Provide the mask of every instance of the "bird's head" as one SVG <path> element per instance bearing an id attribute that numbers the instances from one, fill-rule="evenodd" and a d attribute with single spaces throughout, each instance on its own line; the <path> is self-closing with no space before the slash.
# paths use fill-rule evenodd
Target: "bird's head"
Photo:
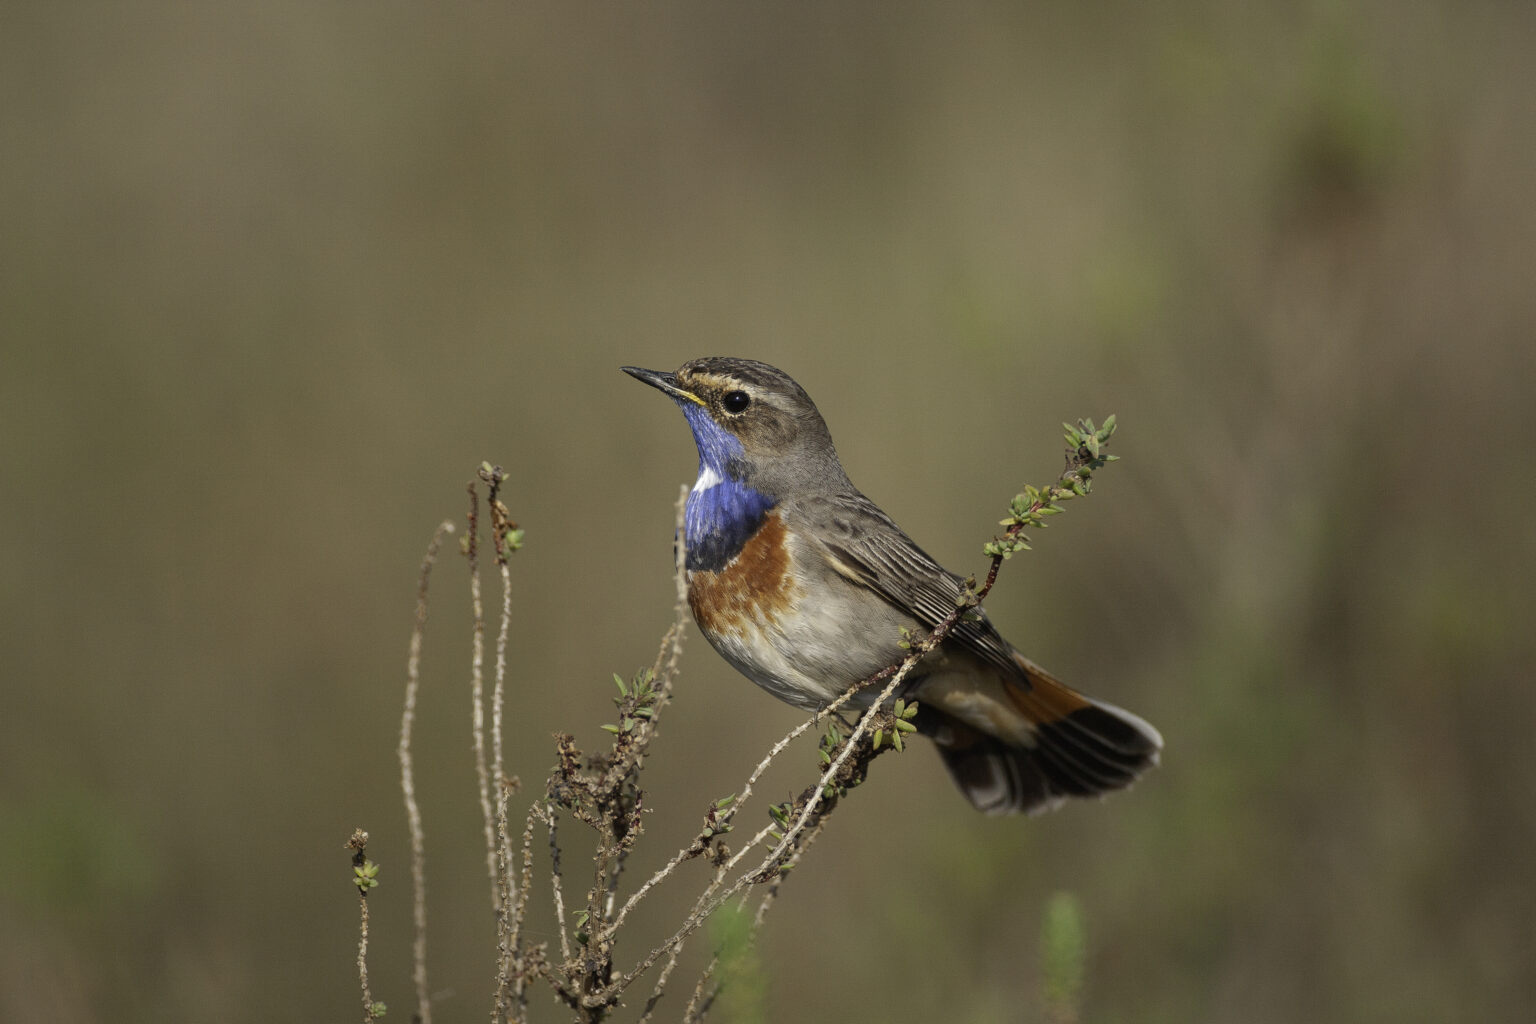
<path id="1" fill-rule="evenodd" d="M 706 357 L 685 362 L 675 373 L 623 366 L 624 371 L 674 398 L 687 418 L 699 451 L 701 485 L 713 480 L 741 482 L 776 502 L 791 493 L 812 493 L 849 486 L 824 421 L 808 394 L 787 374 L 763 362 L 727 357 Z"/>

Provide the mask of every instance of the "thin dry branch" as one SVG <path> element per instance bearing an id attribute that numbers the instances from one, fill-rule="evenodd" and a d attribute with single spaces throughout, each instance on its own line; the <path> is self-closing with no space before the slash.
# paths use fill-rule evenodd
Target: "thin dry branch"
<path id="1" fill-rule="evenodd" d="M 776 901 L 783 878 L 802 858 L 810 846 L 826 827 L 828 817 L 822 816 L 805 832 L 797 846 L 780 869 L 778 876 L 769 883 L 749 926 L 749 941 L 756 943 L 756 932 L 761 928 L 768 912 Z M 720 956 L 718 950 L 711 958 L 701 975 L 692 998 L 683 1018 L 684 1024 L 701 1020 L 710 1010 L 724 983 L 708 984 L 719 965 Z M 741 906 L 745 906 L 749 893 L 743 893 Z M 668 967 L 675 965 L 677 957 L 674 952 Z"/>
<path id="2" fill-rule="evenodd" d="M 505 777 L 505 764 L 503 742 L 503 727 L 508 645 L 511 621 L 511 586 L 509 565 L 503 545 L 498 541 L 497 561 L 501 582 L 500 626 L 498 630 L 492 701 L 492 734 L 493 756 L 492 767 L 493 777 L 499 785 Z M 502 525 L 506 509 L 495 499 L 493 487 L 491 502 L 493 514 L 498 530 Z"/>
<path id="3" fill-rule="evenodd" d="M 514 869 L 507 832 L 507 804 L 514 788 L 505 780 L 499 790 L 496 811 L 496 869 L 497 901 L 495 909 L 498 948 L 495 1005 L 493 1024 L 507 1019 L 512 998 L 513 978 L 519 974 L 522 965 L 521 954 L 514 938 L 516 911 L 516 884 L 512 881 Z"/>
<path id="4" fill-rule="evenodd" d="M 508 939 L 509 953 L 504 953 L 503 972 L 498 979 L 498 992 L 502 992 L 507 980 L 505 972 L 510 971 L 512 980 L 512 999 L 517 1011 L 516 1020 L 526 1020 L 528 973 L 528 957 L 522 947 L 522 927 L 527 907 L 527 901 L 532 890 L 533 864 L 532 842 L 537 818 L 531 809 L 526 819 L 521 843 L 522 859 L 522 874 L 514 896 Z"/>
<path id="5" fill-rule="evenodd" d="M 485 625 L 479 564 L 478 527 L 479 494 L 475 484 L 472 480 L 467 486 L 470 501 L 464 550 L 468 565 L 473 624 L 471 661 L 472 739 L 479 797 L 482 813 L 484 837 L 493 911 L 500 905 L 495 824 L 491 793 L 491 777 L 486 758 L 483 663 Z"/>
<path id="6" fill-rule="evenodd" d="M 682 945 L 718 908 L 748 885 L 768 878 L 776 866 L 775 862 L 805 829 L 811 812 L 820 802 L 820 794 L 843 766 L 858 739 L 867 731 L 870 722 L 905 677 L 906 671 L 900 671 L 884 689 L 877 700 L 861 718 L 842 755 L 823 773 L 805 810 L 792 828 L 786 832 L 771 852 L 754 868 L 742 874 L 721 892 L 715 892 L 700 898 L 673 936 L 654 949 L 635 967 L 614 984 L 616 991 L 622 991 L 650 969 L 660 958 L 680 949 Z M 746 849 L 751 849 L 767 836 L 770 830 L 760 833 Z M 745 851 L 734 856 L 726 867 L 727 871 L 742 858 Z M 917 655 L 907 660 L 914 664 Z"/>
<path id="7" fill-rule="evenodd" d="M 398 755 L 401 768 L 401 783 L 411 842 L 412 865 L 414 938 L 413 945 L 413 974 L 418 1004 L 418 1018 L 422 1024 L 432 1024 L 426 969 L 426 916 L 424 842 L 420 813 L 415 794 L 411 741 L 420 679 L 420 657 L 428 611 L 427 597 L 430 577 L 443 537 L 455 530 L 452 521 L 443 521 L 435 530 L 420 568 L 415 618 L 409 648 L 406 692 L 401 721 Z"/>
<path id="8" fill-rule="evenodd" d="M 674 582 L 675 596 L 673 626 L 665 636 L 657 660 L 657 668 L 652 672 L 657 678 L 657 689 L 668 700 L 678 671 L 687 624 L 690 618 L 686 561 L 686 503 L 690 488 L 682 486 L 675 507 Z M 668 655 L 665 667 L 661 664 L 663 651 Z"/>
<path id="9" fill-rule="evenodd" d="M 658 870 L 626 902 L 614 919 L 612 929 L 617 930 L 637 904 L 684 862 L 701 855 L 707 847 L 709 840 L 724 833 L 724 829 L 754 793 L 754 787 L 773 762 L 794 740 L 838 710 L 866 687 L 869 681 L 861 681 L 858 685 L 851 687 L 832 702 L 798 725 L 773 745 L 748 778 L 741 791 L 733 796 L 729 808 L 717 817 L 712 812 L 707 817 L 706 827 L 689 846 L 681 848 L 668 863 Z M 728 861 L 719 867 L 713 880 L 700 897 L 700 902 L 708 900 L 718 889 L 725 876 L 747 852 L 759 845 L 775 830 L 775 825 L 765 827 Z"/>
<path id="10" fill-rule="evenodd" d="M 713 1001 L 719 990 L 719 986 L 709 984 L 720 961 L 719 954 L 712 956 L 701 975 L 686 1007 L 682 1018 L 683 1024 L 692 1024 L 703 1019 L 712 1005 Z"/>
<path id="11" fill-rule="evenodd" d="M 572 960 L 571 949 L 565 912 L 560 861 L 560 849 L 557 837 L 557 818 L 553 804 L 545 804 L 542 817 L 548 831 L 549 845 L 551 861 L 551 887 L 563 962 L 569 964 Z"/>
<path id="12" fill-rule="evenodd" d="M 756 767 L 725 813 L 721 815 L 715 827 L 707 826 L 691 845 L 682 849 L 630 897 L 615 919 L 613 926 L 615 931 L 642 898 L 663 881 L 684 862 L 702 854 L 710 838 L 723 833 L 723 829 L 751 797 L 756 783 L 777 757 L 797 738 L 845 705 L 868 685 L 867 681 L 860 681 L 828 705 L 792 729 L 772 747 Z M 771 824 L 764 827 L 736 853 L 719 865 L 712 879 L 695 903 L 694 912 L 708 904 L 732 869 L 753 849 L 761 845 L 778 828 Z M 663 973 L 668 974 L 675 961 L 675 955 Z"/>
<path id="13" fill-rule="evenodd" d="M 352 835 L 346 847 L 353 852 L 354 883 L 358 887 L 360 912 L 359 943 L 357 960 L 364 1024 L 369 1024 L 382 1014 L 380 1004 L 375 1004 L 371 994 L 368 974 L 367 957 L 369 938 L 369 911 L 367 897 L 369 889 L 376 885 L 377 868 L 370 864 L 366 856 L 367 832 L 357 828 Z"/>
<path id="14" fill-rule="evenodd" d="M 494 778 L 497 795 L 493 822 L 487 821 L 487 854 L 491 867 L 498 954 L 493 1016 L 493 1023 L 506 1020 L 515 1000 L 519 1019 L 525 1016 L 525 958 L 518 939 L 525 898 L 515 877 L 515 857 L 509 836 L 508 801 L 518 787 L 517 779 L 506 776 L 504 754 L 504 712 L 508 646 L 511 624 L 510 554 L 521 546 L 522 534 L 498 495 L 507 474 L 498 466 L 483 463 L 478 475 L 488 485 L 488 505 L 492 522 L 492 536 L 501 587 L 501 600 L 492 697 L 492 762 L 489 773 Z M 480 714 L 482 702 L 477 697 L 476 712 Z"/>

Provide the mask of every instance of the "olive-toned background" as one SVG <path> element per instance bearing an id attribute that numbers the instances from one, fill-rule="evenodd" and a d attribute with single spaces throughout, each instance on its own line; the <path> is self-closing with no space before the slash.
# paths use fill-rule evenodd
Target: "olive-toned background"
<path id="1" fill-rule="evenodd" d="M 962 804 L 928 748 L 882 760 L 784 891 L 760 950 L 766 1005 L 727 1005 L 725 1019 L 1039 1021 L 1041 913 L 1058 889 L 1079 899 L 1088 938 L 1085 1021 L 1514 1021 L 1536 1004 L 1536 759 L 1531 758 L 1536 404 L 1536 7 L 1515 3 L 835 4 L 313 4 L 11 4 L 0 18 L 0 487 L 0 1017 L 8 1021 L 314 1021 L 356 1018 L 355 905 L 343 843 L 354 826 L 370 829 L 383 883 L 372 899 L 374 990 L 402 1020 L 410 1012 L 408 860 L 394 749 L 417 564 L 435 522 L 463 513 L 463 485 L 483 458 L 512 471 L 508 500 L 529 538 L 517 561 L 510 767 L 537 785 L 560 728 L 595 746 L 611 713 L 609 675 L 648 663 L 669 616 L 671 501 L 695 471 L 691 443 L 675 408 L 616 369 L 731 353 L 780 364 L 822 405 L 852 478 L 946 565 L 971 572 L 1009 495 L 1057 472 L 1061 419 L 1118 413 L 1120 462 L 1007 572 L 990 606 L 1007 635 L 1066 679 L 1146 714 L 1168 741 L 1164 767 L 1130 793 L 1039 819 L 982 819 Z M 467 587 L 460 559 L 439 565 L 416 748 L 428 841 L 431 971 L 438 1021 L 485 1019 L 494 968 L 469 747 Z M 634 879 L 670 855 L 798 715 L 752 689 L 693 635 L 675 705 L 652 760 L 649 829 Z M 628 957 L 675 923 L 706 868 L 696 863 L 637 919 Z M 801 747 L 766 788 L 778 800 L 807 780 L 813 752 Z"/>

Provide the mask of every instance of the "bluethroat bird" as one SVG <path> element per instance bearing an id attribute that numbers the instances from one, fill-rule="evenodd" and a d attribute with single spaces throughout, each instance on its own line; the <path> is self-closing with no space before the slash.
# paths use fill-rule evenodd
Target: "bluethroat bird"
<path id="1" fill-rule="evenodd" d="M 674 373 L 628 367 L 624 371 L 670 396 L 681 408 L 698 446 L 699 475 L 684 508 L 688 598 L 696 623 L 712 646 L 741 673 L 781 700 L 808 711 L 826 706 L 853 684 L 900 660 L 903 628 L 931 630 L 955 608 L 964 581 L 941 567 L 851 483 L 838 459 L 828 428 L 808 394 L 782 370 L 752 360 L 714 357 L 689 361 Z M 910 675 L 903 695 L 918 702 L 917 731 L 933 739 L 954 782 L 977 809 L 992 814 L 1041 811 L 1072 797 L 1094 796 L 1126 786 L 1158 761 L 1162 737 L 1142 718 L 1066 687 L 1007 643 L 981 610 L 975 621 L 962 621 Z"/>

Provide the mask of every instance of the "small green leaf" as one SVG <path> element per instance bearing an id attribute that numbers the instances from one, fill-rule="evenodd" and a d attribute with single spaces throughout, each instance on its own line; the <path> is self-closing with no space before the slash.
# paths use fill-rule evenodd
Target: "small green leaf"
<path id="1" fill-rule="evenodd" d="M 378 886 L 379 882 L 377 878 L 381 866 L 371 861 L 365 860 L 363 864 L 354 866 L 354 874 L 353 883 L 364 895 L 369 890 Z"/>

